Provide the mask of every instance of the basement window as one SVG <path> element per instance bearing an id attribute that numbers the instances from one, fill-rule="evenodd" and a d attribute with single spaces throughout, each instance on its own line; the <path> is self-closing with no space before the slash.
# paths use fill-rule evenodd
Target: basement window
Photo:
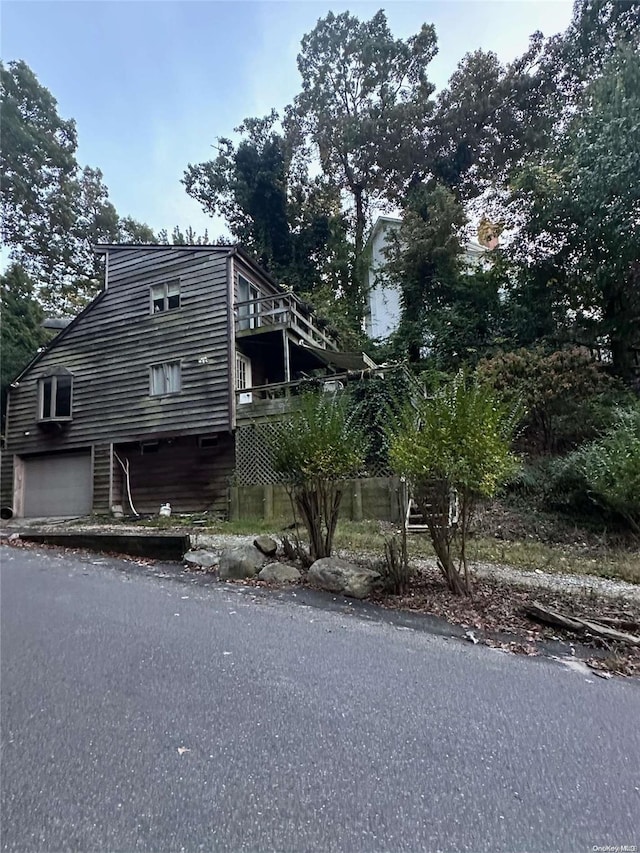
<path id="1" fill-rule="evenodd" d="M 150 366 L 150 396 L 160 396 L 178 393 L 181 391 L 181 361 L 174 361 Z"/>
<path id="2" fill-rule="evenodd" d="M 72 400 L 73 378 L 71 373 L 62 367 L 42 376 L 38 380 L 38 418 L 39 422 L 60 421 L 70 421 L 72 417 Z"/>
<path id="3" fill-rule="evenodd" d="M 197 444 L 199 449 L 208 449 L 217 447 L 218 441 L 218 435 L 203 435 L 197 437 Z"/>
<path id="4" fill-rule="evenodd" d="M 155 314 L 179 308 L 180 306 L 180 279 L 174 279 L 169 281 L 152 285 L 150 289 L 151 299 L 151 313 Z"/>

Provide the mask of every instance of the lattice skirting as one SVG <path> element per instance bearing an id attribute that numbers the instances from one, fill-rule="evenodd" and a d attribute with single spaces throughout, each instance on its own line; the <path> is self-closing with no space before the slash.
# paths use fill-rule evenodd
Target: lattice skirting
<path id="1" fill-rule="evenodd" d="M 273 467 L 271 451 L 268 442 L 264 437 L 265 431 L 270 431 L 272 435 L 276 436 L 277 422 L 261 422 L 258 429 L 253 425 L 238 427 L 236 431 L 235 485 L 239 486 L 277 483 L 282 482 L 282 477 L 276 473 Z M 379 477 L 387 477 L 393 475 L 386 464 L 374 462 L 367 465 L 360 475 L 364 478 Z"/>
<path id="2" fill-rule="evenodd" d="M 281 477 L 274 471 L 271 451 L 263 436 L 268 429 L 275 435 L 277 425 L 266 422 L 260 424 L 260 434 L 254 425 L 239 427 L 236 431 L 236 452 L 235 481 L 237 485 L 247 485 L 276 483 L 281 481 Z"/>

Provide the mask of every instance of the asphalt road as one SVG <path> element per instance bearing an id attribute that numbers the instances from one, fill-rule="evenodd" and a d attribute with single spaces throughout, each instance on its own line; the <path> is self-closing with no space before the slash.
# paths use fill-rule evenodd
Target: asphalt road
<path id="1" fill-rule="evenodd" d="M 2 850 L 11 851 L 424 851 L 592 851 L 605 846 L 640 845 L 640 685 L 620 679 L 602 680 L 546 660 L 514 657 L 479 646 L 334 611 L 258 596 L 242 588 L 184 582 L 107 558 L 1 548 L 2 636 Z"/>

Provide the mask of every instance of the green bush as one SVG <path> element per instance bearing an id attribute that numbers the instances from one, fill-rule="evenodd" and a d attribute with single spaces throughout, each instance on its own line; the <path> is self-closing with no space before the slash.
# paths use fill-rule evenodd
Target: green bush
<path id="1" fill-rule="evenodd" d="M 299 512 L 309 537 L 309 557 L 311 561 L 330 555 L 342 496 L 341 481 L 358 475 L 363 466 L 366 443 L 361 431 L 348 407 L 347 397 L 318 393 L 302 395 L 294 412 L 270 430 L 262 430 L 263 439 L 271 449 L 274 469 L 280 475 L 289 492 L 294 516 Z"/>
<path id="2" fill-rule="evenodd" d="M 509 448 L 520 415 L 519 410 L 502 405 L 492 391 L 461 374 L 429 398 L 419 401 L 416 408 L 408 407 L 391 435 L 390 456 L 396 471 L 408 478 L 414 498 L 428 525 L 439 567 L 450 589 L 456 593 L 469 592 L 469 578 L 466 554 L 466 544 L 470 522 L 477 497 L 491 497 L 517 467 L 517 460 Z M 450 524 L 453 494 L 457 496 L 459 508 L 457 525 Z"/>
<path id="3" fill-rule="evenodd" d="M 383 369 L 379 374 L 349 384 L 349 390 L 353 420 L 367 439 L 367 448 L 365 461 L 368 474 L 379 477 L 390 470 L 388 424 L 399 416 L 407 401 L 421 395 L 421 387 L 404 364 Z"/>
<path id="4" fill-rule="evenodd" d="M 561 453 L 574 449 L 585 441 L 593 439 L 611 423 L 614 404 L 624 398 L 623 390 L 617 381 L 583 349 L 576 348 L 547 353 L 539 348 L 500 354 L 480 362 L 477 369 L 479 378 L 493 387 L 507 401 L 521 400 L 526 412 L 522 437 L 524 446 L 529 453 Z"/>
<path id="5" fill-rule="evenodd" d="M 594 499 L 607 508 L 611 509 L 625 519 L 634 531 L 640 535 L 640 403 L 631 408 L 618 412 L 614 424 L 600 440 L 591 443 L 580 452 L 578 458 L 578 466 Z"/>

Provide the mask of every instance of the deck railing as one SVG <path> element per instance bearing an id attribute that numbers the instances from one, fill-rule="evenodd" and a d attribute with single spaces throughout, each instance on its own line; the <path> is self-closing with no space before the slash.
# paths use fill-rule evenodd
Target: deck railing
<path id="1" fill-rule="evenodd" d="M 257 417 L 266 417 L 286 413 L 291 408 L 291 400 L 307 390 L 322 390 L 327 394 L 336 392 L 343 389 L 349 380 L 347 372 L 319 378 L 307 378 L 290 382 L 273 383 L 239 390 L 236 391 L 236 421 L 242 421 L 251 420 Z"/>
<path id="2" fill-rule="evenodd" d="M 297 298 L 291 294 L 281 294 L 261 297 L 236 303 L 236 334 L 248 335 L 259 329 L 274 327 L 289 327 L 307 343 L 317 347 L 333 350 L 337 350 L 337 345 L 332 336 L 318 326 L 317 320 L 308 315 Z"/>

